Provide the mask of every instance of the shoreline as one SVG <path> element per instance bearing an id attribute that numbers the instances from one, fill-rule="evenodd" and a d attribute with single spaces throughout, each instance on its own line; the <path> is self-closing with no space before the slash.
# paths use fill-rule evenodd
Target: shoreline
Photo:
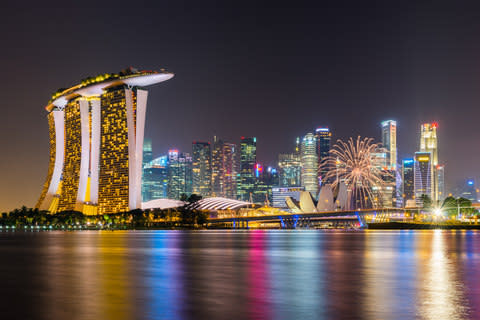
<path id="1" fill-rule="evenodd" d="M 420 223 L 398 222 L 385 222 L 383 223 L 369 223 L 366 229 L 373 230 L 433 230 L 437 229 L 444 230 L 480 230 L 480 224 L 447 224 L 425 223 Z"/>
<path id="2" fill-rule="evenodd" d="M 45 228 L 41 227 L 13 228 L 5 228 L 5 226 L 0 226 L 0 233 L 5 232 L 38 232 L 61 231 L 67 232 L 84 231 L 247 231 L 270 230 L 285 230 L 289 231 L 296 230 L 307 230 L 330 231 L 351 231 L 374 230 L 480 230 L 480 224 L 445 224 L 423 223 L 393 222 L 385 222 L 383 223 L 369 223 L 368 227 L 355 229 L 347 228 L 315 228 L 305 229 L 301 228 L 293 229 L 271 228 L 243 228 L 239 229 L 225 228 L 220 228 L 194 227 L 190 228 L 186 227 L 169 228 L 153 227 L 119 228 L 94 228 L 90 227 L 64 228 Z"/>

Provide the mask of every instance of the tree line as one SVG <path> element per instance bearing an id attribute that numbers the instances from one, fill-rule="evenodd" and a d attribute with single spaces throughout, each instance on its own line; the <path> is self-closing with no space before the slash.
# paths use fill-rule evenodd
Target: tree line
<path id="1" fill-rule="evenodd" d="M 121 213 L 98 215 L 86 215 L 78 211 L 62 211 L 54 214 L 35 208 L 27 208 L 26 206 L 7 212 L 0 213 L 0 226 L 19 229 L 23 229 L 35 227 L 40 227 L 44 229 L 74 229 L 78 228 L 87 229 L 190 229 L 200 229 L 206 227 L 208 216 L 207 212 L 194 209 L 191 208 L 191 203 L 198 201 L 202 197 L 196 195 L 186 196 L 181 197 L 186 203 L 183 207 L 164 209 L 151 209 L 145 210 L 137 209 Z"/>
<path id="2" fill-rule="evenodd" d="M 472 201 L 468 199 L 462 197 L 456 198 L 452 196 L 445 198 L 443 202 L 440 202 L 435 205 L 431 198 L 427 195 L 423 194 L 421 198 L 423 205 L 423 209 L 428 210 L 437 208 L 441 210 L 444 214 L 452 218 L 459 215 L 472 216 L 478 216 L 479 214 L 478 210 L 472 206 Z"/>

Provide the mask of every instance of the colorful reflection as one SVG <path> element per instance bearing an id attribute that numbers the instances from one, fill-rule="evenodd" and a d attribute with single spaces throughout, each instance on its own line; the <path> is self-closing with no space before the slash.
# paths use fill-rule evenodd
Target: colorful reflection
<path id="1" fill-rule="evenodd" d="M 480 233 L 469 231 L 461 231 L 461 238 L 464 245 L 463 250 L 458 253 L 458 263 L 456 264 L 463 266 L 462 278 L 461 281 L 465 287 L 466 299 L 469 305 L 469 315 L 471 319 L 480 319 Z"/>
<path id="2" fill-rule="evenodd" d="M 45 272 L 48 296 L 44 296 L 44 302 L 47 309 L 44 314 L 50 319 L 129 319 L 135 313 L 131 298 L 131 289 L 129 285 L 128 268 L 126 257 L 128 246 L 126 242 L 127 232 L 117 232 L 113 233 L 101 232 L 81 232 L 75 234 L 59 232 L 48 233 L 47 241 L 42 261 L 42 268 Z"/>
<path id="3" fill-rule="evenodd" d="M 324 289 L 325 283 L 325 276 L 324 264 L 327 262 L 322 254 L 323 248 L 323 235 L 317 232 L 299 231 L 290 231 L 286 232 L 268 232 L 268 267 L 271 290 L 269 297 L 272 307 L 272 319 L 322 319 L 326 313 L 325 307 L 327 302 L 326 293 Z"/>
<path id="4" fill-rule="evenodd" d="M 131 273 L 128 267 L 129 257 L 128 252 L 129 248 L 128 239 L 128 232 L 124 231 L 116 232 L 102 231 L 103 235 L 99 236 L 99 245 L 98 250 L 99 264 L 97 265 L 98 281 L 97 286 L 99 295 L 97 304 L 101 306 L 101 315 L 103 319 L 119 320 L 126 319 L 132 319 L 135 313 L 135 304 L 131 303 L 132 299 L 132 284 Z"/>
<path id="5" fill-rule="evenodd" d="M 145 265 L 138 266 L 140 257 L 131 262 L 137 265 L 137 271 L 142 275 L 141 282 L 142 289 L 145 299 L 141 303 L 146 305 L 145 313 L 149 318 L 168 319 L 183 319 L 181 304 L 183 288 L 182 275 L 183 271 L 178 249 L 180 240 L 179 233 L 173 233 L 160 231 L 153 234 L 147 232 L 143 235 L 145 240 L 144 247 L 138 249 L 139 253 L 146 256 Z"/>
<path id="6" fill-rule="evenodd" d="M 407 294 L 415 289 L 415 277 L 417 270 L 414 257 L 415 252 L 409 249 L 415 245 L 415 237 L 412 231 L 384 231 L 382 232 L 366 232 L 364 237 L 365 243 L 363 250 L 364 261 L 360 268 L 358 273 L 362 275 L 362 298 L 360 303 L 363 317 L 369 319 L 408 319 L 415 318 L 415 314 L 409 306 L 415 305 L 415 297 Z"/>
<path id="7" fill-rule="evenodd" d="M 436 230 L 431 233 L 425 234 L 420 234 L 420 238 L 424 246 L 428 246 L 431 248 L 426 251 L 426 255 L 418 255 L 419 265 L 421 265 L 420 272 L 417 282 L 419 286 L 417 293 L 417 306 L 418 314 L 424 319 L 468 319 L 468 303 L 465 298 L 465 287 L 458 277 L 459 266 L 455 264 L 455 256 L 457 253 L 457 240 L 455 236 L 455 231 L 448 231 Z"/>
<path id="8" fill-rule="evenodd" d="M 328 315 L 323 319 L 360 319 L 363 295 L 362 289 L 363 285 L 362 278 L 362 270 L 363 256 L 358 254 L 364 252 L 365 241 L 364 236 L 358 236 L 358 234 L 348 234 L 340 231 L 332 231 L 323 234 L 324 245 L 322 251 L 325 264 L 325 271 L 322 273 L 325 290 L 324 304 Z"/>
<path id="9" fill-rule="evenodd" d="M 270 288 L 270 280 L 271 282 L 266 256 L 268 252 L 267 241 L 268 241 L 266 231 L 256 230 L 249 233 L 247 272 L 247 277 L 248 289 L 247 293 L 248 297 L 248 318 L 253 319 L 271 319 L 272 309 L 271 301 L 269 292 Z"/>
<path id="10" fill-rule="evenodd" d="M 356 232 L 328 231 L 143 231 L 116 232 L 57 232 L 0 234 L 0 256 L 9 258 L 0 260 L 0 271 L 6 276 L 0 288 L 0 307 L 5 318 L 77 319 L 473 319 L 480 318 L 480 233 L 455 231 L 378 231 Z"/>

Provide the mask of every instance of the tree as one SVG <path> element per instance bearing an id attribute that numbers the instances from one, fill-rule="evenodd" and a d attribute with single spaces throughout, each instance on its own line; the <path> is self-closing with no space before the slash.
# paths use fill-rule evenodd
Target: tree
<path id="1" fill-rule="evenodd" d="M 134 227 L 145 227 L 145 226 L 147 222 L 147 218 L 143 211 L 140 209 L 133 209 L 135 210 L 131 210 L 130 213 L 132 217 L 132 223 Z"/>
<path id="2" fill-rule="evenodd" d="M 202 198 L 202 196 L 197 194 L 191 194 L 186 201 L 190 203 L 194 203 L 201 200 Z"/>
<path id="3" fill-rule="evenodd" d="M 445 199 L 442 205 L 442 211 L 446 213 L 447 215 L 452 217 L 457 215 L 458 211 L 458 208 L 457 199 L 451 196 L 450 196 L 446 198 Z"/>
<path id="4" fill-rule="evenodd" d="M 467 215 L 473 215 L 476 211 L 472 206 L 472 202 L 468 199 L 461 197 L 457 199 L 461 214 Z"/>
<path id="5" fill-rule="evenodd" d="M 420 198 L 422 202 L 423 206 L 423 209 L 430 209 L 432 206 L 432 200 L 428 195 L 424 194 L 422 194 Z"/>
<path id="6" fill-rule="evenodd" d="M 465 198 L 461 197 L 457 199 L 453 197 L 447 197 L 444 201 L 442 206 L 442 210 L 448 214 L 449 216 L 454 217 L 458 215 L 459 214 L 463 214 L 468 216 L 477 213 L 476 209 L 472 207 L 472 202 L 469 200 Z"/>
<path id="7" fill-rule="evenodd" d="M 195 223 L 199 225 L 204 225 L 206 222 L 207 224 L 208 217 L 208 213 L 207 213 L 203 211 L 195 210 Z"/>

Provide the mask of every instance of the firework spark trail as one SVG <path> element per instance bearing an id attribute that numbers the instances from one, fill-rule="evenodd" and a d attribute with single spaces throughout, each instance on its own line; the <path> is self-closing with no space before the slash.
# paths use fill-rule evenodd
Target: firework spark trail
<path id="1" fill-rule="evenodd" d="M 390 175 L 376 165 L 374 157 L 375 153 L 384 152 L 387 150 L 380 148 L 379 144 L 373 143 L 373 138 L 366 138 L 362 139 L 359 135 L 355 141 L 351 138 L 345 143 L 339 139 L 330 152 L 330 155 L 320 164 L 320 169 L 326 170 L 325 181 L 333 181 L 332 188 L 336 189 L 342 180 L 352 192 L 353 204 L 355 209 L 361 209 L 376 206 L 378 202 L 373 191 L 374 187 L 382 189 L 389 185 L 383 178 Z"/>

